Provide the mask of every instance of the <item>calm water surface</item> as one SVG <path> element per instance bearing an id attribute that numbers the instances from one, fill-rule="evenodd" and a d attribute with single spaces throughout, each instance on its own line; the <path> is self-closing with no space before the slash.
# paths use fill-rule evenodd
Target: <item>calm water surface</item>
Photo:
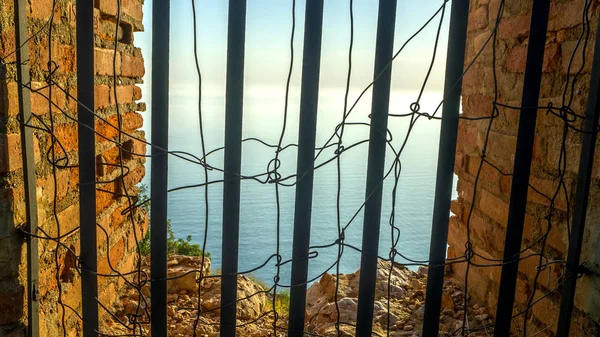
<path id="1" fill-rule="evenodd" d="M 401 157 L 402 167 L 397 194 L 395 223 L 400 229 L 399 252 L 411 259 L 427 260 L 431 227 L 440 121 L 421 119 L 417 121 Z M 293 235 L 294 203 L 294 187 L 280 187 L 280 227 L 277 231 L 275 186 L 245 179 L 241 184 L 241 201 L 239 259 L 239 271 L 249 270 L 263 264 L 276 250 L 278 232 L 280 253 L 284 260 L 291 258 Z M 203 243 L 205 227 L 208 225 L 206 250 L 211 253 L 213 270 L 221 266 L 222 213 L 222 184 L 213 184 L 208 188 L 209 208 L 208 224 L 205 223 L 204 188 L 183 189 L 169 194 L 168 207 L 175 234 L 181 238 L 191 234 L 195 243 Z M 368 142 L 342 153 L 341 226 L 349 224 L 344 239 L 349 244 L 360 248 L 363 232 L 363 216 L 359 209 L 364 201 L 368 150 Z M 278 88 L 253 87 L 245 89 L 243 138 L 256 137 L 270 144 L 277 144 L 283 124 L 284 92 Z M 337 238 L 336 209 L 337 177 L 336 165 L 334 161 L 315 172 L 312 213 L 311 245 L 319 246 L 333 243 Z M 199 129 L 197 92 L 172 92 L 170 126 L 170 149 L 190 152 L 198 156 L 202 155 Z M 202 104 L 206 147 L 209 151 L 224 145 L 224 93 L 221 89 L 203 93 Z M 343 90 L 323 89 L 319 100 L 317 146 L 322 146 L 330 137 L 341 118 L 343 106 Z M 274 149 L 255 142 L 245 142 L 243 146 L 242 175 L 254 175 L 266 172 L 268 163 L 275 155 Z M 169 188 L 204 183 L 203 167 L 172 157 L 169 164 Z M 393 172 L 384 183 L 379 252 L 381 256 L 389 256 L 391 241 L 390 215 L 392 208 Z M 292 90 L 283 144 L 297 143 L 298 134 L 299 90 Z M 309 278 L 316 277 L 335 263 L 337 256 L 337 246 L 318 250 L 318 257 L 309 261 Z M 393 92 L 390 105 L 390 113 L 407 113 L 409 105 L 418 97 L 416 92 Z M 407 133 L 409 118 L 390 118 L 389 128 L 393 135 L 393 146 L 399 149 Z M 279 170 L 284 177 L 296 173 L 296 148 L 292 147 L 280 153 L 281 166 Z M 340 271 L 344 273 L 356 271 L 360 264 L 360 253 L 346 247 L 340 263 Z M 368 126 L 347 126 L 344 132 L 344 145 L 347 149 L 351 144 L 368 138 Z M 359 103 L 348 119 L 349 122 L 368 122 L 371 102 L 369 92 Z M 421 100 L 421 111 L 433 111 L 441 99 L 441 93 L 426 93 Z M 275 260 L 271 260 L 266 266 L 255 273 L 269 284 L 276 274 Z M 217 167 L 223 167 L 223 151 L 209 155 L 208 164 Z M 280 269 L 281 284 L 290 284 L 290 263 Z M 317 160 L 317 164 L 333 157 L 335 147 L 324 150 Z M 386 160 L 386 172 L 392 167 L 393 152 L 388 148 Z M 209 171 L 209 181 L 222 179 L 222 173 Z M 350 100 L 357 99 L 359 92 L 351 91 Z M 149 173 L 144 182 L 149 185 Z"/>

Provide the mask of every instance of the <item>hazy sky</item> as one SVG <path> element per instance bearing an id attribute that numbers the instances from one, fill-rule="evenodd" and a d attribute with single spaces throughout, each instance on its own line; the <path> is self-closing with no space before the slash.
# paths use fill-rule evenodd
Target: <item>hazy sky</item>
<path id="1" fill-rule="evenodd" d="M 289 43 L 291 31 L 291 16 L 292 0 L 248 0 L 247 9 L 245 86 L 284 86 L 290 59 Z M 224 86 L 226 56 L 227 0 L 196 0 L 198 49 L 205 88 Z M 350 32 L 349 5 L 350 0 L 325 0 L 321 76 L 321 87 L 343 87 L 345 82 Z M 191 0 L 171 0 L 171 60 L 170 64 L 171 80 L 170 85 L 173 90 L 183 90 L 195 85 L 196 79 L 193 55 L 193 33 Z M 355 42 L 354 46 L 352 86 L 358 88 L 366 86 L 373 79 L 373 70 L 378 0 L 354 0 Z M 393 88 L 403 90 L 418 90 L 426 72 L 432 56 L 436 30 L 440 19 L 439 14 L 418 37 L 413 40 L 393 65 Z M 399 0 L 396 20 L 395 51 L 442 5 L 443 0 Z M 446 7 L 436 64 L 432 75 L 429 90 L 442 90 L 450 10 L 450 1 Z M 142 48 L 147 68 L 146 84 L 150 84 L 151 62 L 152 0 L 146 0 L 144 6 L 144 17 L 145 32 L 135 34 L 136 45 Z M 305 0 L 297 0 L 296 5 L 295 64 L 292 85 L 299 85 L 301 77 L 301 63 L 304 22 Z"/>

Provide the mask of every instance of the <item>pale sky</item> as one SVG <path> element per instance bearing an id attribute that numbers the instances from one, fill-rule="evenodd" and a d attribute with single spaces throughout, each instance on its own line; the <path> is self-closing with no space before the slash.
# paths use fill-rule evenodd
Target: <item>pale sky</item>
<path id="1" fill-rule="evenodd" d="M 289 48 L 292 0 L 248 0 L 247 9 L 245 86 L 285 86 L 290 57 Z M 197 30 L 199 45 L 200 62 L 205 88 L 224 86 L 226 49 L 227 11 L 227 0 L 196 0 Z M 349 5 L 350 0 L 325 0 L 321 76 L 321 87 L 343 87 L 345 83 L 350 32 Z M 193 62 L 193 33 L 191 0 L 171 0 L 171 59 L 170 66 L 172 90 L 182 90 L 196 85 L 195 67 Z M 378 0 L 354 0 L 355 42 L 354 46 L 352 87 L 359 88 L 366 86 L 373 79 L 373 70 Z M 413 40 L 393 65 L 393 90 L 418 90 L 427 70 L 432 55 L 435 36 L 440 17 L 439 14 L 418 37 Z M 442 5 L 443 0 L 399 0 L 396 20 L 395 51 Z M 146 0 L 144 6 L 144 23 L 146 31 L 135 35 L 135 44 L 142 48 L 146 63 L 145 100 L 148 101 L 151 69 L 151 14 L 152 0 Z M 433 71 L 429 89 L 441 91 L 443 87 L 443 78 L 451 2 L 446 7 L 436 64 Z M 305 0 L 298 0 L 296 4 L 295 66 L 292 85 L 299 85 L 301 77 L 301 63 L 304 22 Z"/>

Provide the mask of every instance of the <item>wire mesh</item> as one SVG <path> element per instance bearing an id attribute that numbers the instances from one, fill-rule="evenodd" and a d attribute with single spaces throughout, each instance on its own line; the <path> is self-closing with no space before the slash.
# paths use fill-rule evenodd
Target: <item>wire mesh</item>
<path id="1" fill-rule="evenodd" d="M 335 335 L 346 335 L 355 327 L 355 323 L 342 320 L 339 304 L 340 294 L 340 263 L 346 249 L 362 252 L 361 248 L 345 242 L 345 234 L 371 196 L 367 196 L 350 221 L 343 223 L 341 219 L 341 178 L 343 171 L 340 158 L 369 139 L 346 145 L 344 141 L 344 129 L 352 125 L 370 126 L 370 122 L 352 123 L 347 121 L 357 104 L 404 51 L 406 46 L 419 36 L 426 27 L 435 26 L 436 36 L 427 73 L 418 89 L 417 99 L 407 107 L 408 112 L 389 113 L 389 118 L 405 118 L 409 120 L 409 128 L 405 135 L 400 136 L 400 147 L 394 144 L 395 130 L 385 130 L 386 147 L 395 154 L 380 183 L 389 179 L 393 180 L 392 209 L 389 219 L 391 244 L 388 256 L 378 256 L 379 260 L 390 262 L 387 274 L 390 278 L 400 257 L 410 262 L 403 266 L 431 266 L 430 261 L 410 259 L 410 252 L 403 252 L 398 244 L 401 233 L 395 214 L 398 188 L 402 171 L 402 154 L 411 138 L 411 132 L 417 123 L 438 123 L 442 100 L 432 112 L 421 111 L 420 106 L 440 49 L 439 40 L 448 7 L 448 1 L 442 1 L 438 10 L 409 38 L 398 49 L 388 64 L 356 98 L 350 99 L 350 81 L 352 77 L 353 46 L 354 40 L 353 1 L 349 0 L 350 35 L 344 105 L 340 121 L 328 140 L 316 148 L 314 172 L 327 165 L 336 165 L 337 179 L 336 215 L 337 234 L 328 245 L 311 246 L 308 260 L 318 258 L 320 249 L 337 246 L 337 258 L 334 263 L 304 284 L 287 284 L 281 280 L 280 267 L 294 261 L 284 260 L 280 251 L 281 211 L 279 200 L 280 189 L 294 187 L 303 174 L 282 175 L 280 153 L 298 144 L 283 144 L 283 136 L 286 132 L 289 83 L 293 70 L 293 56 L 294 28 L 290 38 L 291 53 L 285 101 L 287 106 L 282 115 L 281 136 L 276 145 L 257 138 L 243 138 L 242 143 L 256 142 L 263 145 L 266 151 L 273 151 L 272 159 L 263 173 L 248 176 L 227 171 L 210 163 L 210 157 L 224 148 L 207 149 L 202 142 L 202 157 L 183 151 L 164 149 L 124 130 L 122 124 L 122 114 L 116 101 L 118 121 L 116 125 L 95 111 L 94 107 L 85 106 L 55 79 L 58 68 L 51 51 L 55 32 L 53 28 L 54 10 L 40 30 L 32 32 L 30 40 L 45 41 L 50 51 L 46 62 L 50 66 L 45 76 L 46 86 L 35 89 L 31 83 L 19 83 L 20 88 L 47 99 L 49 111 L 58 109 L 65 118 L 86 127 L 75 115 L 57 105 L 53 100 L 54 93 L 59 92 L 78 105 L 81 111 L 104 123 L 117 133 L 117 140 L 94 130 L 96 136 L 115 144 L 119 150 L 117 164 L 101 164 L 116 167 L 120 173 L 109 181 L 96 181 L 96 190 L 111 193 L 128 201 L 122 214 L 127 217 L 131 228 L 137 227 L 136 214 L 143 212 L 150 200 L 140 200 L 136 190 L 129 189 L 124 180 L 129 172 L 124 156 L 153 157 L 155 150 L 166 151 L 169 155 L 197 165 L 205 172 L 205 183 L 170 188 L 169 192 L 185 189 L 204 187 L 205 212 L 209 212 L 209 185 L 222 184 L 224 180 L 208 180 L 208 171 L 215 171 L 259 184 L 272 185 L 276 196 L 276 220 L 277 244 L 274 254 L 249 270 L 223 275 L 205 275 L 202 266 L 197 270 L 166 279 L 182 278 L 191 273 L 200 273 L 197 279 L 199 299 L 203 282 L 228 276 L 248 275 L 270 264 L 277 268 L 272 285 L 245 298 L 238 298 L 234 301 L 240 306 L 248 299 L 261 293 L 271 296 L 271 310 L 266 311 L 254 320 L 238 323 L 238 329 L 269 317 L 272 323 L 271 332 L 273 336 L 285 335 L 286 327 L 285 314 L 277 310 L 277 289 L 306 286 L 334 269 L 335 291 Z M 567 141 L 574 134 L 583 134 L 581 125 L 585 116 L 572 108 L 582 76 L 591 29 L 590 21 L 592 1 L 586 0 L 581 17 L 581 28 L 575 49 L 570 57 L 560 100 L 536 107 L 562 126 L 559 144 L 560 155 L 554 177 L 557 183 L 553 193 L 546 195 L 529 183 L 530 191 L 547 200 L 549 205 L 544 216 L 545 229 L 519 251 L 518 260 L 535 259 L 535 276 L 531 283 L 533 291 L 524 308 L 519 308 L 512 316 L 513 322 L 522 321 L 519 325 L 523 336 L 534 336 L 551 327 L 531 332 L 532 308 L 545 298 L 554 295 L 566 280 L 564 271 L 551 286 L 550 280 L 540 288 L 541 273 L 554 265 L 563 265 L 565 261 L 547 248 L 547 240 L 557 216 L 564 220 L 570 230 L 571 202 L 566 177 L 569 161 Z M 33 114 L 33 120 L 18 122 L 40 134 L 47 134 L 51 141 L 45 152 L 45 160 L 51 165 L 54 184 L 54 219 L 57 230 L 53 236 L 42 225 L 34 234 L 21 229 L 27 235 L 55 243 L 54 257 L 58 290 L 57 304 L 64 324 L 66 312 L 72 312 L 83 321 L 82 314 L 62 300 L 61 252 L 67 252 L 74 257 L 77 274 L 83 272 L 80 255 L 64 242 L 67 237 L 79 231 L 79 226 L 64 233 L 57 212 L 57 175 L 60 170 L 78 168 L 57 136 L 54 113 L 44 116 Z M 511 177 L 514 173 L 504 171 L 487 154 L 490 136 L 501 110 L 520 110 L 524 107 L 501 101 L 498 86 L 498 31 L 505 9 L 505 1 L 501 0 L 495 19 L 495 25 L 474 58 L 464 66 L 463 76 L 473 70 L 473 66 L 488 46 L 492 49 L 491 67 L 493 72 L 494 97 L 487 116 L 474 117 L 461 115 L 461 123 L 487 123 L 485 136 L 473 184 L 472 201 L 480 191 L 481 175 L 486 167 L 496 171 L 502 176 Z M 476 321 L 468 310 L 471 302 L 469 291 L 471 285 L 469 275 L 471 268 L 492 268 L 504 265 L 510 261 L 488 257 L 473 244 L 471 219 L 476 204 L 470 203 L 465 225 L 467 234 L 464 254 L 446 259 L 444 266 L 464 265 L 461 324 L 446 336 L 489 336 L 493 330 L 492 320 Z M 126 321 L 119 318 L 113 310 L 97 299 L 101 310 L 113 318 L 127 332 L 113 335 L 101 329 L 96 333 L 106 336 L 147 336 L 151 322 L 147 286 L 153 279 L 143 268 L 139 244 L 140 238 L 136 236 L 138 261 L 134 271 L 119 271 L 109 263 L 111 274 L 95 273 L 98 278 L 119 278 L 140 297 L 136 308 Z M 118 17 L 115 26 L 112 84 L 115 100 L 119 77 L 116 72 L 120 15 L 122 11 L 121 0 L 116 0 Z M 233 303 L 220 303 L 216 308 L 204 309 L 198 299 L 196 305 L 193 335 L 199 335 L 203 324 L 211 324 L 201 317 Z M 394 329 L 390 320 L 392 296 L 388 278 L 387 317 L 383 334 L 373 333 L 378 336 L 392 336 Z M 136 153 L 123 143 L 132 139 L 149 145 L 153 154 Z M 199 134 L 203 135 L 202 95 L 203 89 L 201 85 L 198 89 Z M 97 223 L 101 239 L 106 243 L 108 255 L 111 240 L 107 228 Z M 119 193 L 103 189 L 104 184 L 117 181 L 122 185 Z M 566 211 L 561 215 L 555 204 L 560 197 L 566 199 Z M 201 251 L 206 252 L 209 221 L 204 221 L 204 238 Z M 201 84 L 203 66 L 196 54 L 196 71 Z M 296 1 L 292 1 L 291 26 L 295 27 Z M 581 54 L 584 59 L 579 67 L 575 67 L 574 59 Z M 304 330 L 304 335 L 321 336 L 315 332 Z M 193 7 L 191 13 L 196 19 L 197 9 Z M 315 164 L 318 157 L 325 157 L 320 164 Z M 203 24 L 194 21 L 194 37 L 197 25 Z M 9 57 L 14 51 L 3 56 L 2 61 Z M 63 328 L 62 332 L 65 337 L 70 333 Z M 53 0 L 53 10 L 59 1 Z"/>

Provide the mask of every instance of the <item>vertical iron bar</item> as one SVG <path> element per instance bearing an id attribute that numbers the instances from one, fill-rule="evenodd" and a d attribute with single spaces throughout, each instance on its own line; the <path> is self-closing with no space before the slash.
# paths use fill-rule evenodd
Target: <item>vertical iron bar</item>
<path id="1" fill-rule="evenodd" d="M 82 1 L 77 3 L 76 10 L 77 58 L 77 88 L 79 104 L 78 109 L 78 136 L 80 199 L 80 235 L 82 274 L 82 302 L 83 336 L 98 336 L 97 274 L 96 211 L 96 189 L 95 130 L 94 115 L 85 109 L 94 109 L 94 49 L 95 45 L 94 32 L 94 22 L 93 15 L 94 5 L 92 1 Z"/>
<path id="2" fill-rule="evenodd" d="M 15 0 L 16 42 L 21 47 L 16 50 L 17 72 L 17 81 L 19 85 L 18 98 L 21 118 L 23 122 L 21 126 L 21 140 L 23 151 L 22 155 L 25 190 L 27 231 L 36 235 L 38 226 L 36 190 L 36 180 L 33 141 L 33 130 L 25 125 L 31 123 L 31 114 L 30 91 L 21 85 L 30 82 L 29 66 L 27 62 L 29 55 L 27 39 L 28 35 L 28 24 L 26 14 L 26 0 Z M 39 272 L 38 265 L 38 239 L 33 236 L 27 236 L 27 270 L 28 290 L 27 294 L 28 318 L 28 331 L 27 336 L 34 337 L 39 336 L 39 306 L 37 285 Z"/>
<path id="3" fill-rule="evenodd" d="M 571 235 L 569 244 L 566 268 L 566 276 L 561 297 L 561 304 L 558 324 L 557 337 L 567 337 L 569 333 L 575 293 L 583 238 L 588 204 L 596 141 L 600 111 L 600 34 L 596 34 L 593 66 L 591 76 L 584 130 L 586 130 L 582 137 L 582 146 L 578 174 L 578 180 L 576 193 Z"/>
<path id="4" fill-rule="evenodd" d="M 226 98 L 224 167 L 223 208 L 222 261 L 221 309 L 220 332 L 222 336 L 236 336 L 236 312 L 239 234 L 241 153 L 242 149 L 241 139 L 242 134 L 243 98 L 246 9 L 246 0 L 229 0 L 227 51 Z"/>
<path id="5" fill-rule="evenodd" d="M 356 333 L 356 337 L 371 337 L 372 331 L 373 310 L 377 268 L 383 183 L 383 178 L 385 161 L 386 143 L 391 80 L 391 62 L 393 51 L 397 0 L 379 0 L 374 76 L 376 80 L 373 86 L 372 109 L 371 118 L 365 203 L 359 288 Z"/>
<path id="6" fill-rule="evenodd" d="M 289 315 L 290 319 L 288 332 L 290 337 L 303 337 L 308 273 L 308 259 L 310 238 L 314 167 L 314 158 L 317 118 L 322 35 L 323 12 L 324 0 L 313 0 L 306 3 L 305 25 L 300 110 L 298 144 L 297 167 L 298 180 L 296 186 L 292 264 Z"/>
<path id="7" fill-rule="evenodd" d="M 423 332 L 424 336 L 438 336 L 442 294 L 447 246 L 450 207 L 452 196 L 452 189 L 454 177 L 454 168 L 462 84 L 462 77 L 465 53 L 469 5 L 469 0 L 456 0 L 452 1 L 447 55 L 444 94 L 444 102 L 442 110 L 442 115 L 434 205 L 430 249 L 428 277 Z"/>
<path id="8" fill-rule="evenodd" d="M 151 93 L 152 107 L 151 116 L 152 120 L 151 127 L 152 150 L 151 171 L 151 271 L 152 278 L 151 285 L 151 328 L 152 336 L 167 336 L 167 217 L 168 161 L 169 87 L 170 0 L 154 0 L 152 10 L 152 72 Z"/>
<path id="9" fill-rule="evenodd" d="M 526 210 L 532 154 L 536 124 L 537 110 L 542 74 L 542 66 L 543 62 L 550 1 L 546 0 L 534 0 L 532 12 L 523 90 L 516 149 L 506 235 L 501 277 L 494 333 L 495 337 L 509 336 L 511 323 L 523 231 L 524 221 Z"/>

